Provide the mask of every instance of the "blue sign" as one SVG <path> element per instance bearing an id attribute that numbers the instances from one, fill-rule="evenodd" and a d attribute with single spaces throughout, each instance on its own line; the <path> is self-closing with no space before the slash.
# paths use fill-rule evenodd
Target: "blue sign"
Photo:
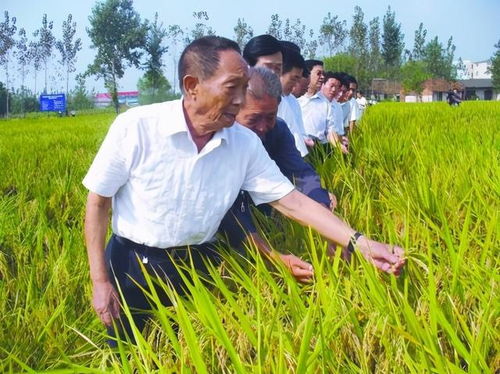
<path id="1" fill-rule="evenodd" d="M 47 111 L 66 112 L 66 101 L 65 94 L 52 94 L 48 95 L 44 94 L 40 96 L 40 111 Z"/>

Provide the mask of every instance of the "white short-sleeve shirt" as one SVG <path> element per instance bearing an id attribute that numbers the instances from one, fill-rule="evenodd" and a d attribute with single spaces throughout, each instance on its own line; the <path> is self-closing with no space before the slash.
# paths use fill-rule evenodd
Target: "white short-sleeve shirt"
<path id="1" fill-rule="evenodd" d="M 200 244 L 213 238 L 223 217 L 235 200 L 240 190 L 247 190 L 256 204 L 271 202 L 283 197 L 295 188 L 280 172 L 265 150 L 260 139 L 253 132 L 238 124 L 218 131 L 199 153 L 188 130 L 183 111 L 182 100 L 173 101 L 134 108 L 119 116 L 111 126 L 83 182 L 89 190 L 100 195 L 113 198 L 112 228 L 114 233 L 141 244 L 164 248 L 192 244 Z"/>
<path id="2" fill-rule="evenodd" d="M 344 120 L 344 115 L 343 111 L 342 106 L 339 102 L 334 99 L 333 99 L 331 103 L 334 130 L 337 134 L 342 136 L 345 135 Z"/>
<path id="3" fill-rule="evenodd" d="M 301 109 L 297 99 L 291 94 L 286 96 L 282 96 L 277 115 L 285 121 L 289 128 L 294 138 L 296 147 L 303 158 L 309 153 L 305 141 L 307 135 L 304 127 Z"/>
<path id="4" fill-rule="evenodd" d="M 351 98 L 349 101 L 350 105 L 350 116 L 349 121 L 357 121 L 360 117 L 360 111 L 359 106 L 355 98 Z"/>
<path id="5" fill-rule="evenodd" d="M 349 101 L 346 101 L 339 104 L 341 105 L 343 112 L 343 119 L 344 127 L 347 128 L 349 127 L 350 110 L 351 108 Z"/>
<path id="6" fill-rule="evenodd" d="M 330 102 L 328 100 L 321 92 L 319 92 L 309 97 L 305 96 L 305 95 L 298 99 L 302 111 L 304 127 L 307 134 L 315 137 L 322 143 L 327 143 L 328 141 L 327 137 L 329 133 L 334 132 L 333 121 L 333 113 Z"/>

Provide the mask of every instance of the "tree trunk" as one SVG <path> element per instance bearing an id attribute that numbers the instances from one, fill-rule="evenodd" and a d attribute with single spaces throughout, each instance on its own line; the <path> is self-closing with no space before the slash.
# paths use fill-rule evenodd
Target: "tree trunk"
<path id="1" fill-rule="evenodd" d="M 46 61 L 44 62 L 45 74 L 44 89 L 44 93 L 47 94 L 47 63 Z"/>
<path id="2" fill-rule="evenodd" d="M 68 115 L 68 111 L 69 93 L 69 65 L 67 66 L 66 77 L 66 115 Z"/>
<path id="3" fill-rule="evenodd" d="M 24 87 L 26 71 L 25 72 L 25 67 L 24 63 L 21 67 L 21 76 L 22 80 L 21 89 L 21 110 L 22 116 L 24 119 L 25 115 L 25 87 Z"/>
<path id="4" fill-rule="evenodd" d="M 9 57 L 7 54 L 7 59 L 5 64 L 6 72 L 6 118 L 10 117 L 9 116 L 9 78 L 8 65 Z"/>
<path id="5" fill-rule="evenodd" d="M 37 95 L 37 70 L 35 66 L 34 73 L 34 94 Z"/>
<path id="6" fill-rule="evenodd" d="M 116 79 L 114 62 L 112 62 L 112 85 L 111 90 L 112 88 L 111 96 L 112 94 L 112 100 L 115 107 L 116 114 L 119 114 L 119 104 L 118 99 L 117 88 Z"/>

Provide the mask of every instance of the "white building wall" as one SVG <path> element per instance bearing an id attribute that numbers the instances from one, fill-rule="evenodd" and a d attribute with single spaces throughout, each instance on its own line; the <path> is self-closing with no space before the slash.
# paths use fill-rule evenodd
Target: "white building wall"
<path id="1" fill-rule="evenodd" d="M 464 64 L 466 68 L 465 75 L 465 79 L 491 79 L 491 74 L 488 70 L 491 65 L 490 61 L 486 61 L 474 62 L 465 60 Z"/>

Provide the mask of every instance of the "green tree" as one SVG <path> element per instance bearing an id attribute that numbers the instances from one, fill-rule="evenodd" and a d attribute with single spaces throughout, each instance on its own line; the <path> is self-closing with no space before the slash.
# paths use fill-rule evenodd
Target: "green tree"
<path id="1" fill-rule="evenodd" d="M 20 114 L 24 117 L 26 112 L 39 112 L 39 101 L 37 96 L 28 89 L 22 86 L 21 88 L 10 94 L 11 98 L 10 104 L 11 114 Z"/>
<path id="2" fill-rule="evenodd" d="M 196 12 L 193 12 L 193 16 L 197 22 L 195 24 L 194 28 L 190 32 L 185 34 L 186 36 L 184 41 L 186 45 L 187 45 L 193 41 L 202 37 L 210 35 L 215 35 L 215 31 L 209 26 L 204 22 L 209 21 L 209 14 L 205 11 L 200 11 Z"/>
<path id="3" fill-rule="evenodd" d="M 156 95 L 157 91 L 161 88 L 164 77 L 163 72 L 163 63 L 162 59 L 164 54 L 168 51 L 168 47 L 164 45 L 164 40 L 168 35 L 168 31 L 163 25 L 163 23 L 158 23 L 158 13 L 155 13 L 155 18 L 153 23 L 149 25 L 146 40 L 145 48 L 147 59 L 143 66 L 146 70 L 145 75 L 149 83 L 153 97 Z"/>
<path id="4" fill-rule="evenodd" d="M 172 56 L 174 69 L 173 68 L 174 75 L 173 80 L 174 82 L 173 91 L 175 95 L 177 83 L 176 80 L 178 53 L 177 49 L 178 45 L 183 41 L 184 32 L 179 25 L 170 25 L 168 29 L 168 37 L 170 46 L 169 51 L 170 49 L 170 55 Z"/>
<path id="5" fill-rule="evenodd" d="M 424 58 L 423 60 L 426 64 L 428 73 L 434 78 L 444 79 L 449 81 L 456 79 L 456 68 L 453 64 L 453 59 L 455 47 L 452 42 L 452 37 L 448 41 L 446 50 L 436 36 L 426 46 L 424 52 Z"/>
<path id="6" fill-rule="evenodd" d="M 459 57 L 457 64 L 456 63 L 455 68 L 457 72 L 457 77 L 460 79 L 467 79 L 466 72 L 467 72 L 467 68 L 463 61 L 461 57 Z"/>
<path id="7" fill-rule="evenodd" d="M 496 49 L 495 53 L 491 59 L 491 66 L 489 69 L 492 75 L 492 82 L 495 89 L 500 90 L 500 39 L 494 47 L 496 48 Z"/>
<path id="8" fill-rule="evenodd" d="M 21 96 L 26 93 L 25 80 L 28 73 L 28 66 L 31 62 L 31 58 L 25 29 L 21 28 L 19 31 L 19 38 L 16 44 L 15 54 L 17 61 L 18 69 L 21 79 L 21 86 L 19 91 Z M 24 116 L 25 112 L 24 107 L 24 100 L 21 100 L 20 111 Z"/>
<path id="9" fill-rule="evenodd" d="M 369 36 L 368 34 L 369 49 L 368 68 L 371 76 L 374 77 L 379 73 L 382 63 L 381 49 L 380 30 L 380 24 L 379 19 L 380 18 L 376 17 L 370 21 L 369 26 Z"/>
<path id="10" fill-rule="evenodd" d="M 305 45 L 303 55 L 304 53 L 305 58 L 311 59 L 315 59 L 316 58 L 316 54 L 318 47 L 318 42 L 314 37 L 314 32 L 311 28 L 309 31 L 309 39 L 306 43 Z"/>
<path id="11" fill-rule="evenodd" d="M 155 82 L 157 86 L 153 88 L 153 83 L 151 82 L 149 77 L 145 74 L 142 78 L 140 78 L 137 85 L 139 90 L 139 104 L 143 105 L 166 101 L 175 99 L 180 96 L 175 94 L 171 91 L 171 86 L 167 79 L 162 75 L 159 81 Z"/>
<path id="12" fill-rule="evenodd" d="M 141 22 L 139 14 L 133 9 L 132 0 L 106 0 L 95 5 L 89 18 L 90 26 L 87 31 L 92 43 L 91 48 L 98 49 L 93 63 L 88 66 L 87 74 L 94 75 L 98 78 L 103 78 L 106 86 L 110 92 L 117 114 L 119 110 L 117 80 L 123 77 L 126 66 L 140 67 L 141 50 L 145 44 L 146 40 L 147 25 Z"/>
<path id="13" fill-rule="evenodd" d="M 242 50 L 248 41 L 254 36 L 253 29 L 253 28 L 246 23 L 244 19 L 245 18 L 238 18 L 237 23 L 237 25 L 233 28 L 235 35 L 235 40 L 238 44 Z"/>
<path id="14" fill-rule="evenodd" d="M 8 115 L 9 112 L 11 107 L 12 97 L 11 93 L 6 89 L 5 85 L 1 82 L 0 83 L 0 103 L 6 103 L 6 105 L 0 105 L 0 116 L 4 116 Z"/>
<path id="15" fill-rule="evenodd" d="M 395 12 L 391 11 L 390 5 L 383 19 L 382 49 L 382 56 L 388 72 L 390 74 L 397 74 L 401 65 L 402 54 L 404 47 L 404 43 L 403 41 L 404 35 L 401 31 L 401 24 L 396 22 Z"/>
<path id="16" fill-rule="evenodd" d="M 0 103 L 5 103 L 4 107 L 6 116 L 9 117 L 9 110 L 10 106 L 9 103 L 10 95 L 8 91 L 10 82 L 9 71 L 10 53 L 11 49 L 15 46 L 16 42 L 14 36 L 17 30 L 16 21 L 15 17 L 10 18 L 8 11 L 4 11 L 4 21 L 0 23 L 0 66 L 3 65 L 5 69 L 6 77 L 6 83 L 5 87 L 6 93 L 4 96 L 5 101 L 0 101 Z"/>
<path id="17" fill-rule="evenodd" d="M 405 93 L 416 92 L 419 99 L 423 90 L 423 84 L 426 80 L 430 78 L 430 74 L 428 73 L 424 62 L 420 61 L 409 61 L 401 67 L 402 83 Z"/>
<path id="18" fill-rule="evenodd" d="M 29 42 L 29 59 L 31 63 L 33 68 L 34 78 L 34 94 L 37 94 L 37 79 L 38 71 L 40 71 L 42 66 L 42 49 L 39 41 L 35 40 Z M 35 38 L 37 34 L 36 32 L 33 35 Z"/>
<path id="19" fill-rule="evenodd" d="M 306 25 L 302 23 L 300 19 L 296 19 L 296 22 L 290 27 L 291 33 L 290 39 L 289 40 L 293 42 L 299 46 L 302 52 L 306 46 L 306 41 L 307 43 L 306 36 L 307 36 L 306 31 Z"/>
<path id="20" fill-rule="evenodd" d="M 271 22 L 268 28 L 267 33 L 273 36 L 280 41 L 283 37 L 282 26 L 282 21 L 279 16 L 278 14 L 274 14 L 272 15 L 271 16 Z"/>
<path id="21" fill-rule="evenodd" d="M 453 62 L 454 58 L 454 53 L 456 49 L 456 47 L 453 43 L 453 38 L 451 35 L 447 43 L 447 47 L 445 53 L 445 57 L 446 65 L 449 73 L 449 80 L 455 80 L 457 75 L 457 72 L 456 67 Z"/>
<path id="22" fill-rule="evenodd" d="M 332 17 L 330 12 L 328 12 L 326 18 L 325 16 L 319 30 L 319 44 L 326 47 L 327 52 L 328 56 L 333 56 L 335 52 L 340 50 L 344 43 L 348 34 L 347 29 L 347 25 L 345 20 L 341 20 L 336 16 Z"/>
<path id="23" fill-rule="evenodd" d="M 76 22 L 72 22 L 72 14 L 69 14 L 66 21 L 63 21 L 62 30 L 62 40 L 58 40 L 55 44 L 56 48 L 61 54 L 61 58 L 60 62 L 62 66 L 65 70 L 66 76 L 66 96 L 69 97 L 69 79 L 70 73 L 75 71 L 76 56 L 82 47 L 81 38 L 74 39 L 76 31 Z"/>
<path id="24" fill-rule="evenodd" d="M 83 74 L 77 74 L 75 78 L 76 82 L 76 85 L 69 96 L 68 101 L 68 107 L 72 110 L 80 110 L 91 109 L 95 106 L 92 97 L 93 95 L 87 91 L 86 85 L 85 78 Z"/>
<path id="25" fill-rule="evenodd" d="M 323 60 L 324 64 L 325 71 L 344 72 L 355 75 L 353 68 L 357 63 L 356 57 L 353 56 L 347 53 L 339 53 L 334 56 L 328 57 Z"/>
<path id="26" fill-rule="evenodd" d="M 53 21 L 48 22 L 47 18 L 47 14 L 44 14 L 42 18 L 42 24 L 41 28 L 35 31 L 34 36 L 38 37 L 37 48 L 38 49 L 37 56 L 43 64 L 45 73 L 44 88 L 44 92 L 47 93 L 48 68 L 48 64 L 52 55 L 52 50 L 55 44 L 55 38 L 52 31 L 53 29 Z"/>
<path id="27" fill-rule="evenodd" d="M 427 33 L 427 30 L 423 28 L 423 23 L 419 23 L 419 27 L 415 32 L 414 45 L 413 50 L 411 54 L 411 58 L 416 61 L 420 61 L 424 58 L 425 52 L 425 41 Z"/>
<path id="28" fill-rule="evenodd" d="M 355 64 L 352 69 L 352 74 L 357 78 L 359 86 L 366 87 L 367 71 L 369 59 L 368 50 L 368 28 L 364 21 L 364 14 L 360 6 L 355 6 L 354 10 L 353 21 L 349 34 L 350 38 L 350 42 L 348 50 L 351 55 L 355 57 Z"/>
<path id="29" fill-rule="evenodd" d="M 289 18 L 286 18 L 284 23 L 282 33 L 283 31 L 283 37 L 282 35 L 283 40 L 291 41 L 292 36 L 292 32 Z"/>

